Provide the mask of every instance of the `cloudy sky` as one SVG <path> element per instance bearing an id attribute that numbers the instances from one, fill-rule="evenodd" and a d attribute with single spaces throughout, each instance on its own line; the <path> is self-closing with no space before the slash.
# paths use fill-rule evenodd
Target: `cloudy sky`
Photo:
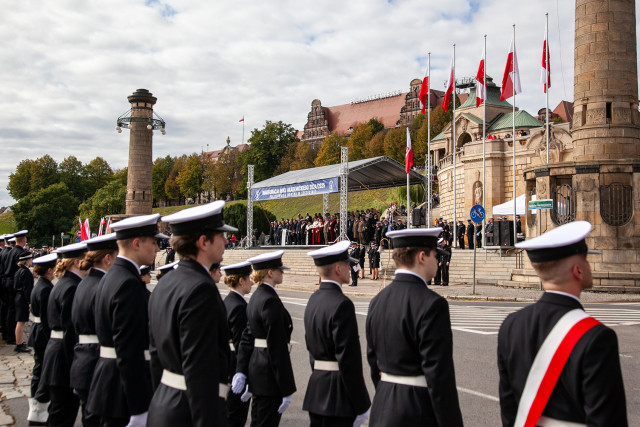
<path id="1" fill-rule="evenodd" d="M 154 135 L 154 157 L 220 149 L 229 135 L 233 146 L 243 141 L 243 126 L 238 120 L 245 116 L 245 139 L 267 120 L 281 120 L 302 130 L 313 99 L 319 98 L 325 106 L 340 105 L 360 98 L 395 91 L 407 91 L 411 80 L 423 77 L 427 62 L 427 52 L 431 52 L 433 88 L 443 89 L 455 42 L 457 77 L 474 76 L 482 53 L 483 35 L 487 34 L 487 72 L 500 82 L 514 25 L 523 92 L 515 104 L 533 113 L 545 105 L 539 79 L 545 12 L 549 13 L 552 72 L 551 108 L 563 99 L 573 100 L 573 57 L 574 1 L 562 0 L 515 1 L 511 0 L 323 0 L 319 1 L 169 0 L 65 0 L 47 1 L 23 0 L 2 8 L 0 70 L 0 207 L 13 203 L 6 190 L 9 175 L 21 160 L 49 154 L 59 162 L 73 154 L 85 163 L 100 155 L 116 169 L 127 165 L 129 131 L 115 132 L 116 117 L 130 109 L 126 97 L 138 88 L 148 88 L 158 99 L 155 110 L 167 123 L 167 136 Z"/>

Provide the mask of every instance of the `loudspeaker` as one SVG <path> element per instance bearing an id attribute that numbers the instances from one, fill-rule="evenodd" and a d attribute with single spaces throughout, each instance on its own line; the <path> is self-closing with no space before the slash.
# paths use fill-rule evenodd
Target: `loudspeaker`
<path id="1" fill-rule="evenodd" d="M 494 236 L 498 237 L 500 246 L 505 247 L 510 246 L 514 246 L 514 225 L 513 221 L 496 221 L 494 227 Z M 496 232 L 498 228 L 500 231 Z"/>

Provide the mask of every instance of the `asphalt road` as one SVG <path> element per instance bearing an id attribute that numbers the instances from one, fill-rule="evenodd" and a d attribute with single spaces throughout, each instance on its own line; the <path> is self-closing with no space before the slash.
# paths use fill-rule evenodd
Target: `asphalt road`
<path id="1" fill-rule="evenodd" d="M 454 358 L 461 411 L 466 426 L 501 426 L 498 399 L 498 375 L 496 359 L 497 331 L 502 320 L 508 313 L 526 305 L 522 303 L 472 302 L 450 302 L 454 342 Z M 612 327 L 617 333 L 620 346 L 620 356 L 625 384 L 629 425 L 640 426 L 640 345 L 640 303 L 635 303 L 617 304 L 584 304 L 587 312 Z M 281 426 L 299 426 L 308 425 L 308 415 L 302 409 L 302 402 L 311 371 L 304 341 L 303 315 L 310 293 L 279 290 L 280 295 L 294 322 L 291 353 L 297 388 L 291 405 L 282 418 Z M 366 342 L 364 333 L 369 297 L 351 297 L 356 307 L 363 357 L 364 375 L 371 398 L 375 394 L 365 356 Z M 13 399 L 3 403 L 13 415 L 25 414 L 17 417 L 17 427 L 26 426 L 27 399 Z M 221 286 L 222 294 L 226 295 L 226 289 Z"/>

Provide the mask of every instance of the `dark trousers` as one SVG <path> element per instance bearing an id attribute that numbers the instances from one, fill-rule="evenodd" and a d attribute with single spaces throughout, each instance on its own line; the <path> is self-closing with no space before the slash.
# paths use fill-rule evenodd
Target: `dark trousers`
<path id="1" fill-rule="evenodd" d="M 324 416 L 309 412 L 310 422 L 310 427 L 352 427 L 355 417 L 340 417 Z"/>
<path id="2" fill-rule="evenodd" d="M 228 427 L 244 427 L 246 423 L 248 417 L 248 413 L 250 406 L 250 401 L 242 402 L 240 398 L 242 394 L 229 393 L 226 404 L 227 406 L 227 423 Z"/>
<path id="3" fill-rule="evenodd" d="M 44 358 L 45 348 L 37 347 L 34 350 L 34 362 L 32 374 L 31 387 L 31 396 L 40 402 L 43 403 L 49 402 L 50 399 L 49 394 L 49 387 L 44 385 L 40 386 L 40 382 L 42 373 L 42 363 Z"/>
<path id="4" fill-rule="evenodd" d="M 352 282 L 351 285 L 356 286 L 357 286 L 358 280 L 358 275 L 359 271 L 355 272 L 353 268 L 356 265 L 350 265 L 351 271 L 351 278 Z"/>
<path id="5" fill-rule="evenodd" d="M 435 276 L 434 279 L 434 285 L 438 286 L 441 285 L 441 273 L 442 267 L 443 266 L 439 265 Z"/>
<path id="6" fill-rule="evenodd" d="M 49 415 L 47 423 L 48 426 L 59 427 L 73 427 L 77 417 L 79 406 L 79 402 L 78 398 L 70 387 L 49 386 L 51 402 L 48 409 Z"/>
<path id="7" fill-rule="evenodd" d="M 282 403 L 282 397 L 255 396 L 255 394 L 252 399 L 251 412 L 251 427 L 275 427 L 279 426 L 281 416 L 278 412 L 278 408 Z"/>
<path id="8" fill-rule="evenodd" d="M 460 249 L 465 249 L 465 244 L 464 235 L 458 235 L 458 245 Z"/>
<path id="9" fill-rule="evenodd" d="M 89 390 L 78 389 L 74 389 L 74 393 L 79 399 L 81 407 L 82 413 L 82 423 L 83 427 L 100 427 L 101 419 L 98 415 L 92 414 L 88 411 L 86 407 L 87 403 Z"/>
<path id="10" fill-rule="evenodd" d="M 118 418 L 107 418 L 103 417 L 100 422 L 100 427 L 126 427 L 126 426 L 129 422 L 129 418 L 122 419 Z"/>
<path id="11" fill-rule="evenodd" d="M 473 249 L 474 247 L 474 236 L 472 235 L 468 235 L 467 233 L 468 242 L 469 246 L 469 249 Z"/>
<path id="12" fill-rule="evenodd" d="M 439 271 L 441 275 L 441 284 L 444 286 L 448 286 L 449 282 L 449 266 L 444 263 L 443 264 L 440 268 L 439 266 Z"/>

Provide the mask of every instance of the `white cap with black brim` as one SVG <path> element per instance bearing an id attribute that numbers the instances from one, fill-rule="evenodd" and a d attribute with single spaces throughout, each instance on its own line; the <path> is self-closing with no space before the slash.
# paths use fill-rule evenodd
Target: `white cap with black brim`
<path id="1" fill-rule="evenodd" d="M 307 255 L 313 258 L 314 264 L 317 266 L 322 266 L 340 262 L 358 263 L 360 261 L 350 257 L 348 251 L 351 245 L 350 241 L 346 240 L 314 251 L 307 252 Z"/>
<path id="2" fill-rule="evenodd" d="M 392 242 L 393 248 L 412 247 L 423 247 L 436 249 L 437 253 L 445 254 L 442 248 L 438 246 L 438 237 L 442 231 L 442 227 L 438 227 L 434 228 L 417 228 L 391 231 L 387 233 L 387 237 L 391 238 Z"/>
<path id="3" fill-rule="evenodd" d="M 20 255 L 19 257 L 19 261 L 23 261 L 29 259 L 31 259 L 33 256 L 32 252 L 27 251 Z"/>
<path id="4" fill-rule="evenodd" d="M 221 270 L 224 271 L 227 276 L 234 275 L 244 276 L 248 275 L 252 273 L 252 266 L 250 262 L 245 261 L 238 263 L 221 267 Z"/>
<path id="5" fill-rule="evenodd" d="M 602 254 L 602 252 L 588 249 L 585 239 L 592 229 L 592 225 L 586 221 L 575 221 L 555 228 L 537 237 L 516 244 L 515 247 L 526 250 L 530 261 L 535 263 L 548 262 L 563 259 L 576 254 Z"/>
<path id="6" fill-rule="evenodd" d="M 216 201 L 205 205 L 189 208 L 161 218 L 163 222 L 167 222 L 170 226 L 172 233 L 177 236 L 198 233 L 204 230 L 209 230 L 225 232 L 238 232 L 237 228 L 225 224 L 223 217 L 223 209 L 225 205 L 225 201 Z"/>
<path id="7" fill-rule="evenodd" d="M 103 235 L 99 236 L 83 241 L 87 246 L 87 251 L 108 250 L 118 250 L 117 242 L 116 233 L 110 233 Z"/>
<path id="8" fill-rule="evenodd" d="M 25 236 L 28 234 L 28 230 L 23 230 L 13 233 L 13 237 L 17 238 Z"/>
<path id="9" fill-rule="evenodd" d="M 157 225 L 160 215 L 158 214 L 151 214 L 127 218 L 112 224 L 109 228 L 116 233 L 116 240 L 124 240 L 139 237 L 148 237 L 163 238 L 167 237 L 159 233 Z"/>
<path id="10" fill-rule="evenodd" d="M 254 270 L 274 269 L 287 270 L 290 268 L 283 265 L 281 260 L 284 250 L 275 251 L 266 253 L 251 258 L 247 260 L 252 266 Z"/>
<path id="11" fill-rule="evenodd" d="M 53 267 L 56 265 L 58 257 L 56 252 L 49 254 L 39 257 L 38 257 L 33 260 L 33 264 L 38 265 Z"/>
<path id="12" fill-rule="evenodd" d="M 80 242 L 60 247 L 56 251 L 59 259 L 78 258 L 83 257 L 87 250 L 87 246 L 85 242 Z"/>
<path id="13" fill-rule="evenodd" d="M 174 262 L 158 267 L 158 269 L 156 269 L 162 272 L 163 272 L 168 270 L 177 268 L 179 261 L 174 261 Z"/>

